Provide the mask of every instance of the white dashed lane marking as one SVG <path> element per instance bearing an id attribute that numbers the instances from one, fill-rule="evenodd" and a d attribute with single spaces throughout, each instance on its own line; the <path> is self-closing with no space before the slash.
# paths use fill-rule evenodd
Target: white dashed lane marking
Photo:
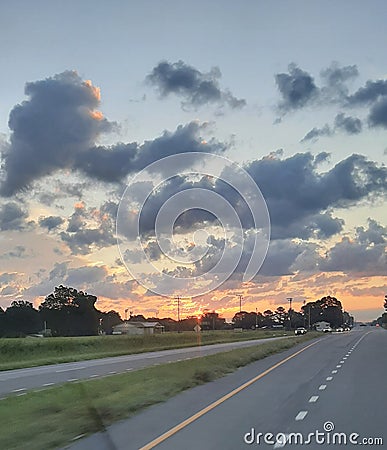
<path id="1" fill-rule="evenodd" d="M 309 403 L 313 403 L 317 402 L 317 401 L 319 397 L 320 396 L 313 396 L 309 399 Z"/>
<path id="2" fill-rule="evenodd" d="M 87 367 L 85 366 L 80 366 L 82 367 L 78 367 L 65 369 L 56 370 L 56 373 L 61 373 L 71 371 L 84 369 Z"/>
<path id="3" fill-rule="evenodd" d="M 320 391 L 325 390 L 327 386 L 325 385 L 320 385 L 319 389 Z"/>
<path id="4" fill-rule="evenodd" d="M 339 372 L 336 370 L 332 370 L 332 374 L 336 374 Z"/>
<path id="5" fill-rule="evenodd" d="M 296 421 L 300 421 L 304 419 L 308 413 L 308 411 L 300 411 L 295 418 Z"/>
<path id="6" fill-rule="evenodd" d="M 325 379 L 328 381 L 332 381 L 333 379 L 334 378 L 330 376 Z"/>

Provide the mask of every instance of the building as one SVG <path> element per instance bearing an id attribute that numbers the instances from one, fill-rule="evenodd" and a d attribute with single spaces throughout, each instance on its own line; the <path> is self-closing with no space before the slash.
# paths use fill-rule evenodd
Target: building
<path id="1" fill-rule="evenodd" d="M 318 321 L 320 322 L 316 322 L 313 326 L 314 327 L 316 331 L 324 331 L 329 330 L 331 329 L 331 325 L 329 322 L 323 321 Z"/>
<path id="2" fill-rule="evenodd" d="M 117 335 L 127 334 L 128 335 L 148 335 L 159 334 L 163 332 L 164 326 L 157 322 L 135 322 L 125 321 L 113 327 L 112 334 Z"/>

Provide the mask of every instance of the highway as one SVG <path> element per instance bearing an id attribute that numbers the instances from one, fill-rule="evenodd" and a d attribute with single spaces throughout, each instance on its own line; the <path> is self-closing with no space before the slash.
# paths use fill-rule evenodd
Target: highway
<path id="1" fill-rule="evenodd" d="M 23 396 L 28 391 L 34 389 L 45 389 L 57 384 L 88 379 L 93 379 L 140 369 L 145 367 L 208 355 L 220 352 L 259 344 L 283 338 L 276 337 L 264 339 L 183 348 L 151 352 L 75 362 L 41 366 L 37 367 L 4 371 L 0 373 L 0 399 L 12 395 Z"/>
<path id="2" fill-rule="evenodd" d="M 195 450 L 199 448 L 229 450 L 253 448 L 306 448 L 311 449 L 342 448 L 358 448 L 358 444 L 383 448 L 387 445 L 387 430 L 385 426 L 387 355 L 387 331 L 371 327 L 361 327 L 350 332 L 327 335 L 256 362 L 218 380 L 186 391 L 162 404 L 153 406 L 131 418 L 108 427 L 105 431 L 80 440 L 67 447 L 73 450 L 105 450 L 122 449 Z"/>

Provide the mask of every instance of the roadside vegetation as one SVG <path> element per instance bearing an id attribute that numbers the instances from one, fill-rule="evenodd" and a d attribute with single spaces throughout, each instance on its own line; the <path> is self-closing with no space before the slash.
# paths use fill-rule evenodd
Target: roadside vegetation
<path id="1" fill-rule="evenodd" d="M 238 341 L 254 339 L 261 339 L 278 336 L 290 335 L 294 333 L 281 330 L 257 330 L 240 332 L 228 331 L 208 331 L 198 334 L 194 332 L 168 333 L 144 336 L 130 336 L 126 335 L 110 336 L 68 337 L 44 338 L 28 338 L 0 339 L 0 352 L 1 356 L 0 370 L 5 370 L 66 362 L 77 361 L 146 352 L 176 348 Z"/>
<path id="2" fill-rule="evenodd" d="M 1 401 L 0 416 L 0 448 L 10 450 L 37 450 L 58 448 L 70 443 L 77 436 L 90 434 L 102 430 L 111 423 L 128 417 L 153 404 L 162 402 L 184 390 L 216 379 L 234 371 L 238 368 L 270 355 L 283 351 L 315 337 L 318 333 L 310 333 L 304 336 L 270 342 L 249 348 L 234 350 L 200 358 L 143 369 L 139 371 L 106 377 L 98 380 L 70 383 L 42 391 L 28 393 L 22 396 L 13 396 Z"/>

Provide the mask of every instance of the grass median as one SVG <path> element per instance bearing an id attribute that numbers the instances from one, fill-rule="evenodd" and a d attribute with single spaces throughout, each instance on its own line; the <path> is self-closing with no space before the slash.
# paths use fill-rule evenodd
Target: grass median
<path id="1" fill-rule="evenodd" d="M 0 338 L 0 371 L 14 369 L 66 362 L 94 359 L 115 356 L 193 346 L 257 339 L 261 339 L 275 336 L 292 335 L 293 333 L 284 331 L 264 330 L 237 332 L 229 331 L 209 331 L 198 334 L 194 332 L 168 333 L 146 336 L 103 336 L 81 337 L 33 338 Z"/>
<path id="2" fill-rule="evenodd" d="M 90 434 L 101 430 L 106 426 L 118 420 L 126 418 L 153 404 L 162 402 L 182 391 L 215 379 L 234 371 L 239 367 L 243 366 L 272 354 L 280 352 L 316 336 L 315 332 L 305 336 L 266 343 L 251 347 L 219 353 L 214 355 L 144 369 L 134 372 L 111 376 L 96 380 L 71 383 L 37 392 L 31 392 L 21 396 L 8 397 L 0 402 L 0 448 L 9 450 L 30 449 L 28 450 L 54 449 L 64 446 L 77 436 Z"/>

